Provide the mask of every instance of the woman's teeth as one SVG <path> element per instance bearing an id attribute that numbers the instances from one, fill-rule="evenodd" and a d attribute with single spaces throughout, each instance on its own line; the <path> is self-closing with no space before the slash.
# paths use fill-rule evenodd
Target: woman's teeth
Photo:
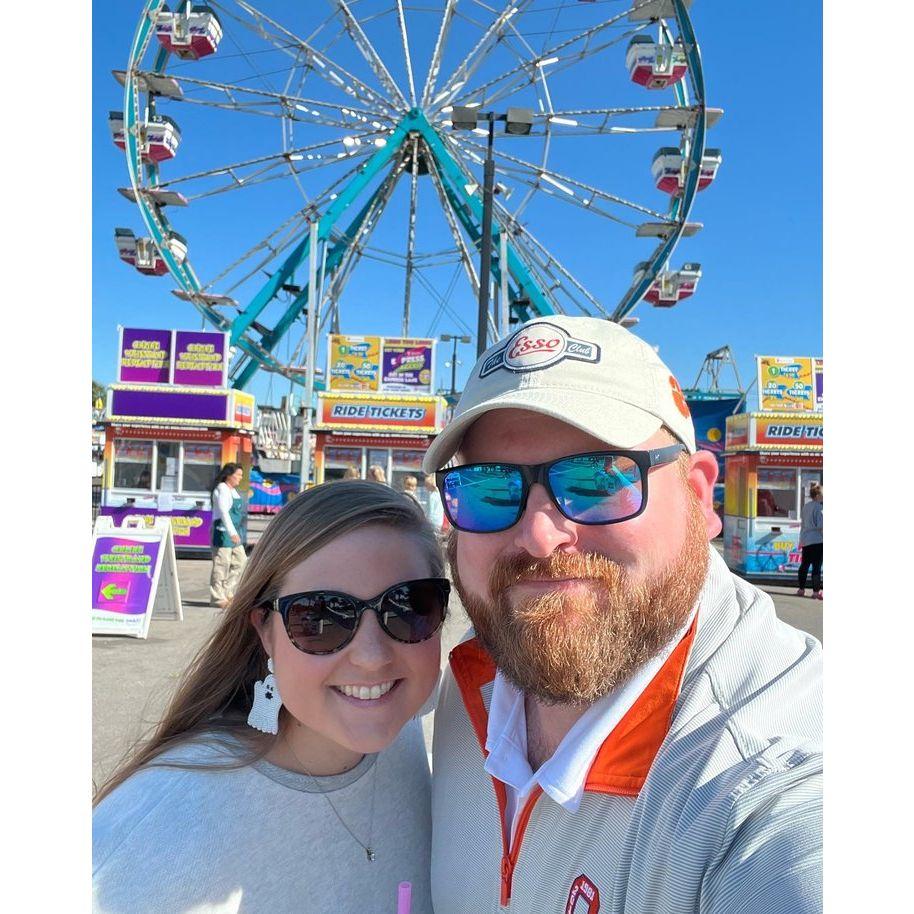
<path id="1" fill-rule="evenodd" d="M 347 685 L 333 686 L 339 691 L 347 696 L 363 700 L 374 700 L 379 698 L 388 692 L 396 684 L 395 680 L 371 686 L 353 686 Z"/>

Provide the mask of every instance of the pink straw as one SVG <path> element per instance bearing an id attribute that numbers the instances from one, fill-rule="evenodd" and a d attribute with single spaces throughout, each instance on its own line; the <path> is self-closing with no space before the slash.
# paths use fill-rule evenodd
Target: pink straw
<path id="1" fill-rule="evenodd" d="M 411 906 L 411 883 L 407 881 L 399 883 L 398 890 L 398 901 L 397 914 L 410 914 Z"/>

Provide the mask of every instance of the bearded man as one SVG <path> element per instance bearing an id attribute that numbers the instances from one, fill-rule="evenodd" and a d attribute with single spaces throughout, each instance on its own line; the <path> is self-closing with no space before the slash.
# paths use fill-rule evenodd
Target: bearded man
<path id="1" fill-rule="evenodd" d="M 696 450 L 690 413 L 679 384 L 651 347 L 616 324 L 591 318 L 557 316 L 530 321 L 478 359 L 450 424 L 428 450 L 424 470 L 435 474 L 452 530 L 447 547 L 455 583 L 476 635 L 453 650 L 436 711 L 433 754 L 433 901 L 436 914 L 479 914 L 507 909 L 518 914 L 805 914 L 821 910 L 821 645 L 778 620 L 769 596 L 731 573 L 708 541 L 721 531 L 711 502 L 718 466 L 712 453 Z"/>

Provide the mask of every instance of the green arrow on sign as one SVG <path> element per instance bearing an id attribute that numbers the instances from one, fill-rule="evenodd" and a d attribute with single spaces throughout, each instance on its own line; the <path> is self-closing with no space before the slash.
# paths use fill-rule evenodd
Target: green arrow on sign
<path id="1" fill-rule="evenodd" d="M 117 596 L 127 594 L 127 589 L 123 587 L 120 587 L 114 583 L 110 583 L 101 588 L 101 595 L 107 600 L 112 600 Z"/>

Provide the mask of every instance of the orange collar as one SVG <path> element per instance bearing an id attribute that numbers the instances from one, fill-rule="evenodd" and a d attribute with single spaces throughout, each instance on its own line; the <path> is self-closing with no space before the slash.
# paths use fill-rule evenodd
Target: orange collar
<path id="1" fill-rule="evenodd" d="M 689 652 L 697 626 L 697 612 L 691 625 L 669 657 L 600 747 L 585 781 L 585 790 L 593 792 L 634 795 L 640 791 L 655 757 L 670 727 Z M 488 723 L 488 715 L 480 689 L 495 678 L 496 670 L 495 663 L 474 637 L 459 645 L 451 652 L 450 663 L 467 711 L 484 755 Z"/>

